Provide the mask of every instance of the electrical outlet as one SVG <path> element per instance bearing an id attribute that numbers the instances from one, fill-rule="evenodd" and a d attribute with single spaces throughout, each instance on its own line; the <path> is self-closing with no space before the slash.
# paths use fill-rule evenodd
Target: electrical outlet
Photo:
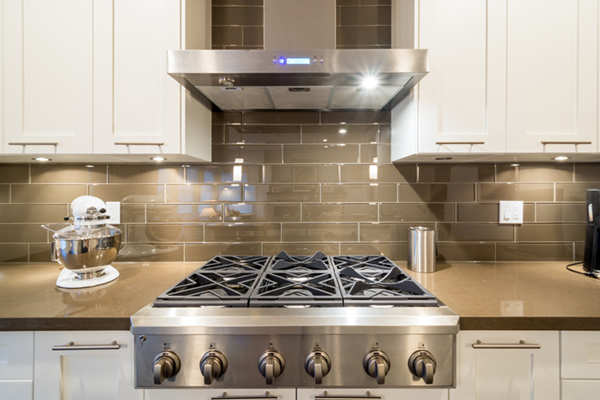
<path id="1" fill-rule="evenodd" d="M 499 224 L 523 224 L 523 201 L 499 201 Z"/>
<path id="2" fill-rule="evenodd" d="M 106 214 L 110 216 L 110 219 L 106 220 L 106 223 L 111 224 L 119 224 L 120 222 L 120 202 L 106 202 Z"/>

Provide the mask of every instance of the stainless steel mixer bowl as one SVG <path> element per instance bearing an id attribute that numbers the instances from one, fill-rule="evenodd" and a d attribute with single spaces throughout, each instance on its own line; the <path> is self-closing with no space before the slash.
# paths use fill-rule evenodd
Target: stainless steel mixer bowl
<path id="1" fill-rule="evenodd" d="M 54 238 L 52 245 L 52 260 L 57 261 L 66 268 L 75 272 L 83 279 L 94 276 L 102 271 L 105 267 L 109 265 L 115 260 L 121 244 L 121 230 L 114 229 L 114 234 L 100 237 L 84 239 L 64 239 Z"/>

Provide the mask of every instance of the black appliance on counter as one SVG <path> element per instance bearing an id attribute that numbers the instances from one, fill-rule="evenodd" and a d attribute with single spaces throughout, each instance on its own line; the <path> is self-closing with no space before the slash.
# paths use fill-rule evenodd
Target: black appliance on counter
<path id="1" fill-rule="evenodd" d="M 586 189 L 586 232 L 583 265 L 584 270 L 589 274 L 600 275 L 600 190 L 596 189 Z"/>

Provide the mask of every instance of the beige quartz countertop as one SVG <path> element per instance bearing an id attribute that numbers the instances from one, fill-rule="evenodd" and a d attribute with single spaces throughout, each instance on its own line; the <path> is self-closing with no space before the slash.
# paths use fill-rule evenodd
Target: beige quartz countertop
<path id="1" fill-rule="evenodd" d="M 528 263 L 462 263 L 438 264 L 438 271 L 430 274 L 420 274 L 407 271 L 460 316 L 461 330 L 600 330 L 600 281 L 567 271 L 564 262 L 532 262 Z M 160 294 L 199 267 L 203 263 L 117 263 L 113 265 L 122 274 L 116 281 L 93 288 L 81 289 L 61 289 L 54 286 L 61 267 L 54 263 L 0 264 L 0 330 L 128 330 L 130 326 L 129 318 L 138 310 L 151 302 Z M 406 270 L 406 262 L 398 262 L 399 266 Z"/>

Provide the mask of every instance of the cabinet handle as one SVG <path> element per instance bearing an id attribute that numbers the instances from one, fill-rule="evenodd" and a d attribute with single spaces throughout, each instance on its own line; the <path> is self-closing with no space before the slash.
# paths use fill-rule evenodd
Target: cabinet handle
<path id="1" fill-rule="evenodd" d="M 76 350 L 116 350 L 120 349 L 121 345 L 116 342 L 118 341 L 113 341 L 112 343 L 104 345 L 77 345 L 72 341 L 65 345 L 57 345 L 53 346 L 52 351 Z"/>
<path id="2" fill-rule="evenodd" d="M 59 142 L 9 142 L 8 145 L 15 146 L 19 146 L 36 145 L 59 146 Z"/>
<path id="3" fill-rule="evenodd" d="M 351 400 L 362 399 L 381 400 L 381 396 L 371 396 L 370 392 L 368 391 L 367 391 L 365 396 L 344 396 L 346 395 L 338 396 L 329 396 L 326 391 L 325 391 L 323 396 L 315 396 L 315 400 Z"/>
<path id="4" fill-rule="evenodd" d="M 475 145 L 482 145 L 486 143 L 483 141 L 448 141 L 446 142 L 436 142 L 436 145 L 454 145 L 458 144 Z"/>
<path id="5" fill-rule="evenodd" d="M 483 343 L 479 340 L 477 340 L 476 343 L 472 343 L 472 347 L 476 349 L 542 349 L 540 344 L 527 343 L 521 339 L 517 344 L 487 343 Z"/>
<path id="6" fill-rule="evenodd" d="M 223 393 L 222 396 L 216 397 L 211 397 L 211 400 L 277 400 L 278 398 L 279 397 L 270 395 L 268 391 L 267 391 L 264 396 L 228 396 L 226 392 Z"/>
<path id="7" fill-rule="evenodd" d="M 563 144 L 584 145 L 588 145 L 592 144 L 592 141 L 541 141 L 542 146 L 543 145 L 558 144 Z"/>
<path id="8" fill-rule="evenodd" d="M 130 146 L 134 145 L 147 146 L 163 146 L 164 144 L 164 142 L 116 142 L 113 144 L 117 145 Z"/>

